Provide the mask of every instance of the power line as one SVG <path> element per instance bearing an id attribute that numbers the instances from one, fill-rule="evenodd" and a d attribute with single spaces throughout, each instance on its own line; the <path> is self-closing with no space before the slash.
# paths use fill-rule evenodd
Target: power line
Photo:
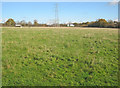
<path id="1" fill-rule="evenodd" d="M 58 9 L 58 4 L 56 2 L 55 7 L 55 27 L 59 27 L 59 22 Z"/>

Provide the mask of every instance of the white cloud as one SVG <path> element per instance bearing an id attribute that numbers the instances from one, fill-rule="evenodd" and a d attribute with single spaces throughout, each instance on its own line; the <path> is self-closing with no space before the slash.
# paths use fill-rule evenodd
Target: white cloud
<path id="1" fill-rule="evenodd" d="M 118 19 L 113 20 L 116 21 L 118 21 Z"/>
<path id="2" fill-rule="evenodd" d="M 0 24 L 2 21 L 2 19 L 0 19 Z"/>
<path id="3" fill-rule="evenodd" d="M 9 19 L 7 18 L 3 18 L 5 19 L 0 19 L 0 23 L 3 23 L 7 21 Z"/>
<path id="4" fill-rule="evenodd" d="M 112 5 L 117 5 L 118 4 L 118 0 L 114 0 L 108 4 Z"/>

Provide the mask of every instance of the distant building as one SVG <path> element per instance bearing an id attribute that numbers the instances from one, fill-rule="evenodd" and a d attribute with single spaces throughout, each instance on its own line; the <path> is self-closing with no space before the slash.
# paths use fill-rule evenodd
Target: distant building
<path id="1" fill-rule="evenodd" d="M 74 24 L 70 23 L 66 25 L 69 27 L 74 27 Z"/>
<path id="2" fill-rule="evenodd" d="M 22 25 L 18 24 L 16 24 L 15 27 L 22 27 Z"/>

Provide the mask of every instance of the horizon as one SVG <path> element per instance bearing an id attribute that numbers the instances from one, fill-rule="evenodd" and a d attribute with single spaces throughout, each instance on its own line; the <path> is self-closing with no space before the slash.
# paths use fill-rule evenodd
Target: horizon
<path id="1" fill-rule="evenodd" d="M 86 22 L 96 21 L 98 19 L 102 19 L 117 21 L 118 19 L 118 4 L 111 5 L 110 3 L 106 2 L 57 2 L 58 3 L 58 7 L 59 23 L 66 23 L 70 22 L 74 23 L 75 22 L 79 23 Z M 4 2 L 2 4 L 2 22 L 4 22 L 8 20 L 10 18 L 14 19 L 15 21 L 16 22 L 24 20 L 27 22 L 31 20 L 32 24 L 35 19 L 41 24 L 48 23 L 53 23 L 55 18 L 55 6 L 56 2 Z M 21 6 L 22 4 L 22 8 Z"/>

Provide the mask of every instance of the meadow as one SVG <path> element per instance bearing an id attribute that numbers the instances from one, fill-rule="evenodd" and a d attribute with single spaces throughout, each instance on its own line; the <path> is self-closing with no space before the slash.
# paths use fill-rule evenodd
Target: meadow
<path id="1" fill-rule="evenodd" d="M 60 86 L 118 86 L 118 79 L 117 75 L 118 71 L 118 29 L 98 28 L 77 28 L 71 27 L 73 28 L 2 28 L 2 85 L 5 86 Z"/>

